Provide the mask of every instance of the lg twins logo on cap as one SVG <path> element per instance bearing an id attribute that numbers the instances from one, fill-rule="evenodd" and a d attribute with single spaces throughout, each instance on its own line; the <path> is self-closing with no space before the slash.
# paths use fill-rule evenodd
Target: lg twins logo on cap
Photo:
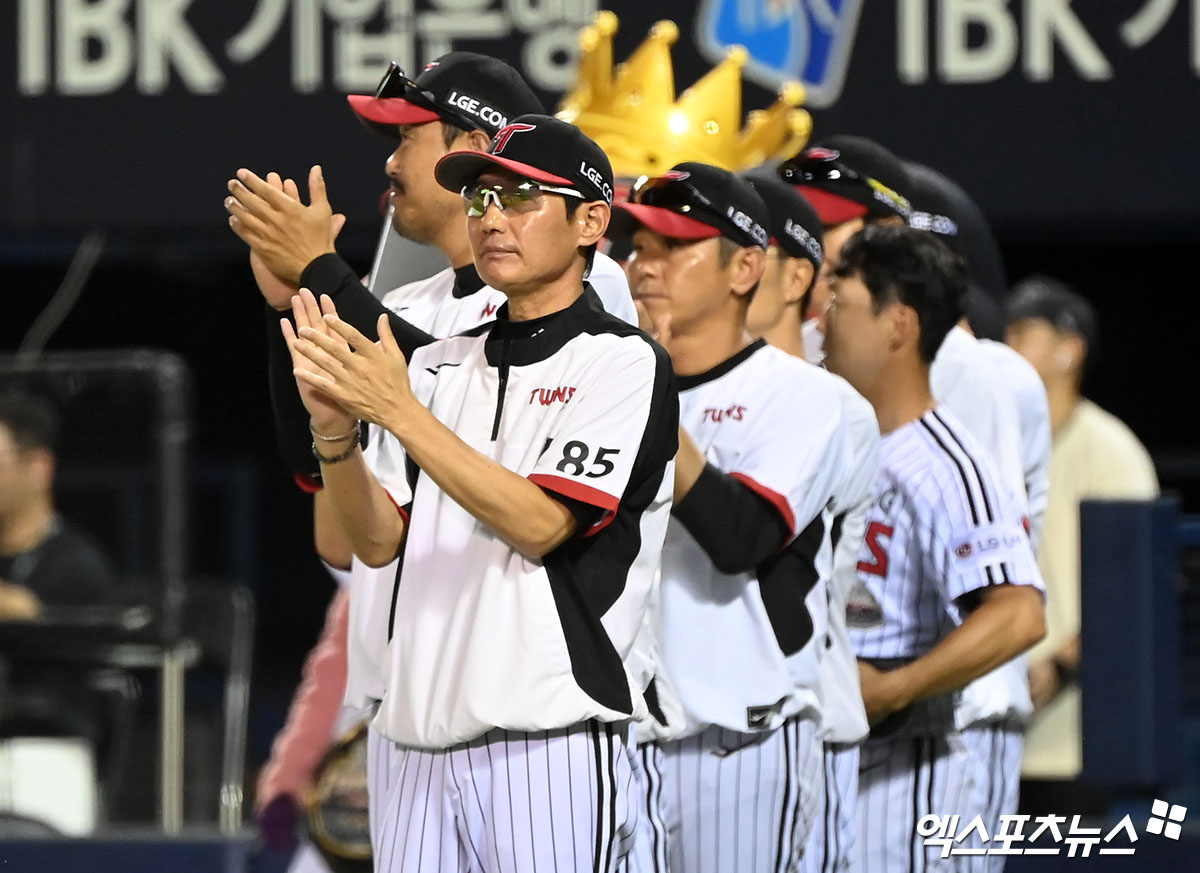
<path id="1" fill-rule="evenodd" d="M 449 105 L 479 119 L 486 124 L 497 127 L 504 127 L 508 121 L 507 117 L 500 111 L 471 96 L 454 90 L 447 96 L 446 101 Z"/>
<path id="2" fill-rule="evenodd" d="M 515 123 L 504 126 L 500 129 L 492 140 L 491 149 L 491 154 L 498 154 L 502 152 L 513 135 L 520 133 L 531 131 L 536 129 L 535 125 L 520 123 Z"/>

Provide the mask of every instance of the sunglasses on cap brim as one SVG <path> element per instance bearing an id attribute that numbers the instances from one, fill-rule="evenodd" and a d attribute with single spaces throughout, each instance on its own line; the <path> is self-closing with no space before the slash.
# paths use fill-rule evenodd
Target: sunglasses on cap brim
<path id="1" fill-rule="evenodd" d="M 409 78 L 397 62 L 392 61 L 377 86 L 374 96 L 376 100 L 399 98 L 434 113 L 447 120 L 467 130 L 480 129 L 477 121 L 451 107 L 438 102 L 434 94 L 421 86 L 414 80 Z"/>
<path id="2" fill-rule="evenodd" d="M 912 210 L 908 199 L 873 177 L 859 173 L 830 155 L 810 155 L 802 154 L 782 163 L 776 173 L 784 181 L 794 186 L 820 186 L 824 183 L 839 182 L 851 182 L 869 188 L 898 214 L 907 216 Z"/>
<path id="3" fill-rule="evenodd" d="M 655 177 L 643 176 L 636 181 L 629 194 L 628 202 L 665 209 L 692 217 L 698 211 L 712 217 L 723 220 L 724 216 L 720 209 L 705 195 L 684 178 L 668 175 Z"/>

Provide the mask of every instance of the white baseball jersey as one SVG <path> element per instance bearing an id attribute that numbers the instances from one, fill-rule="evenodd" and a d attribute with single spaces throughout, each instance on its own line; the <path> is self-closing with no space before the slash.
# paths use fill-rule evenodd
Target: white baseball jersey
<path id="1" fill-rule="evenodd" d="M 396 288 L 382 298 L 384 305 L 414 326 L 438 338 L 451 336 L 492 320 L 506 299 L 502 293 L 484 284 L 471 264 L 457 270 L 446 268 L 433 276 Z M 345 701 L 348 706 L 359 708 L 383 697 L 384 686 L 382 667 L 387 638 L 387 619 L 398 562 L 379 568 L 369 568 L 355 557 L 351 571 L 353 581 L 348 649 L 348 677 Z M 637 318 L 625 275 L 612 259 L 597 252 L 590 280 L 608 312 L 635 326 Z M 369 469 L 374 471 L 381 430 L 370 424 L 364 457 Z M 400 506 L 412 498 L 410 493 L 393 495 Z"/>
<path id="2" fill-rule="evenodd" d="M 812 318 L 802 323 L 802 336 L 806 360 L 815 365 L 821 364 L 824 359 L 824 336 L 819 327 L 820 318 Z"/>
<path id="3" fill-rule="evenodd" d="M 1019 410 L 1011 389 L 996 362 L 996 356 L 985 348 L 980 341 L 963 328 L 956 326 L 949 331 L 930 368 L 931 389 L 937 402 L 952 412 L 982 446 L 992 454 L 1003 485 L 1021 500 L 1023 515 L 1027 510 L 1026 484 Z"/>
<path id="4" fill-rule="evenodd" d="M 414 496 L 399 578 L 391 590 L 391 637 L 384 665 L 385 694 L 374 724 L 385 736 L 408 748 L 445 749 L 498 728 L 523 732 L 565 728 L 585 721 L 618 722 L 645 715 L 642 689 L 626 666 L 656 576 L 670 508 L 677 426 L 670 364 L 664 352 L 643 334 L 604 312 L 596 295 L 587 290 L 571 307 L 540 319 L 512 323 L 501 307 L 494 322 L 416 350 L 408 367 L 415 396 L 469 446 L 548 491 L 593 509 L 594 523 L 537 562 L 522 556 L 447 496 L 428 475 L 403 462 L 398 444 L 394 462 L 374 472 L 389 491 L 408 481 Z"/>
<path id="5" fill-rule="evenodd" d="M 799 691 L 793 675 L 799 667 L 787 662 L 812 640 L 804 604 L 794 594 L 796 587 L 786 549 L 772 564 L 783 573 L 777 578 L 765 570 L 728 575 L 719 571 L 701 546 L 677 519 L 671 522 L 663 552 L 658 627 L 661 665 L 658 697 L 676 700 L 684 713 L 683 723 L 653 728 L 658 739 L 694 735 L 710 724 L 741 732 L 776 729 L 785 719 L 817 703 L 815 653 L 808 686 Z M 742 482 L 775 507 L 794 537 L 821 514 L 841 473 L 843 415 L 839 396 L 827 378 L 813 378 L 813 367 L 759 340 L 707 373 L 678 379 L 681 424 L 712 465 Z"/>
<path id="6" fill-rule="evenodd" d="M 833 507 L 833 539 L 832 574 L 825 591 L 829 617 L 820 661 L 821 689 L 822 739 L 832 743 L 847 744 L 860 742 L 868 734 L 868 723 L 861 695 L 857 660 L 851 646 L 846 621 L 847 600 L 856 583 L 859 555 L 879 467 L 880 434 L 875 414 L 871 404 L 843 379 L 835 377 L 842 401 L 847 443 L 844 454 L 843 477 L 835 491 Z"/>
<path id="7" fill-rule="evenodd" d="M 880 471 L 858 562 L 859 585 L 852 594 L 847 615 L 852 645 L 860 659 L 913 659 L 923 656 L 963 619 L 958 598 L 989 586 L 1003 583 L 1031 585 L 1044 590 L 1023 525 L 1024 507 L 1002 484 L 991 457 L 952 413 L 942 406 L 882 437 L 880 448 Z"/>
<path id="8" fill-rule="evenodd" d="M 820 648 L 820 704 L 823 771 L 822 792 L 818 795 L 813 825 L 801 860 L 803 873 L 848 870 L 856 837 L 858 744 L 868 735 L 869 727 L 860 689 L 858 662 L 851 647 L 846 622 L 846 601 L 857 580 L 858 553 L 879 467 L 879 430 L 875 413 L 869 402 L 840 377 L 834 377 L 842 400 L 846 439 L 843 474 L 826 515 L 831 517 L 831 534 L 823 548 L 831 549 L 831 573 L 820 592 L 827 617 L 823 623 L 814 616 L 814 625 L 823 624 L 825 629 Z M 810 610 L 816 615 L 823 605 L 810 601 Z"/>
<path id="9" fill-rule="evenodd" d="M 1004 343 L 986 339 L 978 341 L 983 349 L 990 354 L 1013 398 L 1017 407 L 1021 440 L 1021 451 L 1030 524 L 1030 536 L 1036 554 L 1049 497 L 1049 466 L 1052 448 L 1052 434 L 1048 402 L 1044 384 L 1034 367 L 1017 351 Z"/>
<path id="10" fill-rule="evenodd" d="M 1009 490 L 1022 500 L 1027 530 L 1033 537 L 1042 520 L 1033 521 L 1031 498 L 1038 498 L 1043 515 L 1048 488 L 1049 418 L 1044 389 L 1035 371 L 1031 372 L 1036 385 L 1028 385 L 1029 372 L 992 345 L 977 339 L 959 326 L 949 332 L 932 365 L 930 375 L 934 397 L 957 416 L 974 437 L 991 453 Z M 1032 711 L 1024 656 L 1020 656 L 972 682 L 961 693 L 956 717 L 960 727 L 990 719 L 1027 718 Z M 1038 398 L 1041 402 L 1041 412 L 1035 409 Z M 1041 443 L 1033 449 L 1029 443 Z"/>

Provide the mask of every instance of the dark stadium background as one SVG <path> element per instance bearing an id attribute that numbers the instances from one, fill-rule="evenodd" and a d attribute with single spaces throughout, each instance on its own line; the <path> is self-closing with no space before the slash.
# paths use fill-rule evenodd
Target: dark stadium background
<path id="1" fill-rule="evenodd" d="M 258 624 L 249 754 L 251 768 L 262 762 L 298 679 L 301 660 L 316 638 L 333 585 L 310 553 L 310 500 L 293 486 L 275 453 L 264 378 L 263 308 L 246 265 L 246 251 L 224 226 L 222 183 L 243 160 L 259 171 L 277 168 L 303 179 L 309 162 L 324 162 L 334 205 L 351 216 L 339 248 L 355 267 L 366 272 L 376 237 L 385 142 L 357 128 L 335 88 L 303 96 L 286 92 L 286 47 L 271 47 L 267 73 L 243 68 L 231 74 L 228 93 L 220 99 L 170 93 L 150 101 L 126 90 L 107 99 L 25 98 L 8 86 L 2 100 L 13 139 L 36 144 L 35 179 L 18 179 L 14 148 L 0 181 L 0 353 L 11 352 L 53 295 L 84 232 L 106 231 L 106 248 L 81 297 L 47 349 L 150 347 L 177 351 L 191 366 L 194 382 L 193 463 L 251 482 L 254 505 L 243 515 L 253 536 L 249 553 L 232 556 L 224 540 L 225 510 L 195 500 L 189 562 L 198 575 L 242 575 L 257 599 Z M 943 169 L 974 194 L 994 221 L 1012 281 L 1038 271 L 1071 282 L 1099 311 L 1103 349 L 1085 392 L 1129 424 L 1154 454 L 1164 488 L 1181 493 L 1186 510 L 1200 513 L 1200 446 L 1197 439 L 1200 213 L 1200 175 L 1195 168 L 1200 88 L 1189 65 L 1185 3 L 1156 41 L 1135 53 L 1124 50 L 1112 34 L 1142 3 L 1121 1 L 1088 12 L 1090 27 L 1118 73 L 1110 82 L 1084 82 L 1059 52 L 1054 82 L 1030 84 L 1017 68 L 995 82 L 974 86 L 903 86 L 896 81 L 894 22 L 886 4 L 866 4 L 842 99 L 834 108 L 814 111 L 816 133 L 851 132 L 873 135 L 903 155 Z M 683 24 L 695 4 L 677 0 L 658 4 L 611 3 L 623 19 L 615 56 L 626 57 L 655 18 L 676 17 Z M 680 91 L 706 68 L 683 25 L 676 66 Z M 747 85 L 746 107 L 766 105 L 767 91 Z M 196 29 L 216 32 L 219 20 L 209 5 Z M 92 140 L 91 125 L 114 125 L 118 135 Z M 11 70 L 13 45 L 5 41 L 0 64 Z M 248 133 L 243 122 L 261 112 L 262 126 Z"/>

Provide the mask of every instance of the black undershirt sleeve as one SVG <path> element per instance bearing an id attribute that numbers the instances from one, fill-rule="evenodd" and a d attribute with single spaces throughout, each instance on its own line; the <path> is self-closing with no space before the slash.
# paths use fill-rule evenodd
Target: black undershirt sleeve
<path id="1" fill-rule="evenodd" d="M 291 358 L 278 321 L 283 317 L 291 318 L 290 312 L 279 312 L 267 306 L 268 368 L 272 409 L 279 449 L 286 465 L 294 474 L 314 482 L 319 482 L 319 466 L 311 452 L 312 439 L 308 427 L 309 416 L 300 398 L 292 371 Z M 329 294 L 337 307 L 339 316 L 373 341 L 378 341 L 377 322 L 379 314 L 388 314 L 392 331 L 407 361 L 416 348 L 434 341 L 433 337 L 390 312 L 362 283 L 351 267 L 337 254 L 328 254 L 317 258 L 301 273 L 300 286 L 309 288 L 315 295 Z"/>
<path id="2" fill-rule="evenodd" d="M 363 284 L 352 268 L 335 252 L 315 258 L 300 275 L 300 286 L 309 288 L 318 298 L 322 294 L 328 294 L 333 299 L 340 317 L 373 341 L 378 341 L 377 322 L 381 314 L 388 315 L 391 328 L 399 346 L 408 361 L 416 348 L 433 342 L 435 337 L 418 329 L 390 311 Z"/>
<path id="3" fill-rule="evenodd" d="M 732 477 L 707 464 L 694 486 L 683 499 L 674 505 L 672 513 L 691 534 L 722 573 L 732 574 L 750 571 L 778 553 L 793 534 L 776 508 L 763 498 Z"/>

